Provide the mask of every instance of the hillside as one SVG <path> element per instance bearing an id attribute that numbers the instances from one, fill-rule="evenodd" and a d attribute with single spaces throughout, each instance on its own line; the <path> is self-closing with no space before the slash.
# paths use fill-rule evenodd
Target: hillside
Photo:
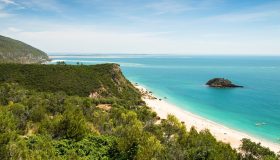
<path id="1" fill-rule="evenodd" d="M 42 51 L 31 46 L 20 41 L 16 40 L 6 37 L 0 35 L 0 63 L 20 63 L 24 64 L 37 63 L 41 63 L 45 62 L 49 59 L 47 55 L 47 54 Z"/>
<path id="2" fill-rule="evenodd" d="M 0 74 L 0 82 L 16 82 L 25 87 L 39 91 L 49 92 L 53 92 L 62 91 L 69 95 L 75 95 L 84 97 L 88 97 L 90 94 L 93 98 L 106 97 L 116 98 L 123 99 L 131 99 L 135 100 L 140 99 L 140 95 L 138 92 L 129 81 L 125 79 L 125 78 L 120 70 L 119 65 L 115 64 L 106 64 L 86 66 L 60 65 L 45 65 L 29 64 L 25 65 L 15 64 L 2 64 L 0 67 L 0 72 L 4 74 Z"/>
<path id="3" fill-rule="evenodd" d="M 17 159 L 27 160 L 46 159 L 62 160 L 77 159 L 136 160 L 183 160 L 187 159 L 198 160 L 253 160 L 264 159 L 277 160 L 276 154 L 265 148 L 248 140 L 244 139 L 239 153 L 228 144 L 217 141 L 208 130 L 199 132 L 194 128 L 187 132 L 185 124 L 181 122 L 173 115 L 169 115 L 166 120 L 161 118 L 140 100 L 140 94 L 123 75 L 118 64 L 105 64 L 88 66 L 52 65 L 0 64 L 0 160 Z"/>

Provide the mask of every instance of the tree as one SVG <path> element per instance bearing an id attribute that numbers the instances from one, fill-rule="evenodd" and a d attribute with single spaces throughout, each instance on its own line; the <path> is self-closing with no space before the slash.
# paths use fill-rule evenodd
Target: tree
<path id="1" fill-rule="evenodd" d="M 162 152 L 164 148 L 163 146 L 158 139 L 154 136 L 150 134 L 146 133 L 142 136 L 142 138 L 140 142 L 136 156 L 136 159 L 141 160 L 147 160 L 156 159 L 160 157 L 160 155 L 164 152 Z"/>
<path id="2" fill-rule="evenodd" d="M 142 122 L 137 119 L 137 115 L 136 113 L 132 111 L 128 111 L 127 113 L 122 113 L 119 121 L 120 125 L 117 126 L 114 134 L 118 137 L 119 137 L 118 144 L 119 149 L 124 152 L 130 151 L 131 155 L 131 156 L 135 156 L 135 155 L 137 151 L 137 145 L 138 145 L 142 135 L 143 129 Z"/>
<path id="3" fill-rule="evenodd" d="M 278 159 L 275 153 L 269 150 L 269 148 L 264 147 L 259 143 L 252 142 L 250 139 L 245 138 L 243 139 L 242 140 L 242 144 L 240 148 L 242 154 L 242 159 L 249 160 L 257 160 L 261 159 L 266 160 L 276 160 Z"/>
<path id="4" fill-rule="evenodd" d="M 101 136 L 89 135 L 85 137 L 80 141 L 75 141 L 67 139 L 60 140 L 58 141 L 54 141 L 54 145 L 58 152 L 59 153 L 57 154 L 66 159 L 72 159 L 76 157 L 75 159 L 118 159 L 119 153 L 119 152 L 116 148 L 116 138 L 112 136 Z"/>
<path id="5" fill-rule="evenodd" d="M 14 117 L 17 121 L 17 125 L 18 129 L 22 132 L 20 133 L 25 133 L 26 126 L 28 121 L 28 115 L 29 117 L 26 107 L 24 105 L 17 103 L 15 104 L 9 105 L 9 109 L 13 115 Z"/>
<path id="6" fill-rule="evenodd" d="M 17 125 L 15 119 L 11 113 L 5 108 L 1 106 L 0 107 L 0 159 L 2 159 L 4 160 L 9 158 L 8 149 L 9 151 L 9 145 L 10 141 L 11 141 L 15 140 L 17 136 L 16 135 L 16 127 Z"/>
<path id="7" fill-rule="evenodd" d="M 10 147 L 8 152 L 11 157 L 10 159 L 18 160 L 19 159 L 35 160 L 42 159 L 59 159 L 57 155 L 56 156 L 56 151 L 53 145 L 53 142 L 51 138 L 47 136 L 33 136 L 26 139 L 20 139 L 15 142 L 11 143 Z"/>
<path id="8" fill-rule="evenodd" d="M 181 140 L 187 136 L 186 128 L 184 124 L 180 122 L 179 121 L 174 115 L 168 115 L 166 120 L 162 120 L 161 125 L 162 128 L 165 136 L 166 137 L 166 141 L 169 141 L 172 137 L 170 136 L 177 137 Z M 176 133 L 176 136 L 174 136 L 175 135 Z"/>
<path id="9" fill-rule="evenodd" d="M 66 138 L 78 140 L 82 139 L 88 132 L 89 131 L 86 124 L 86 121 L 81 110 L 72 106 L 69 106 L 69 109 L 65 111 L 66 112 L 62 115 L 63 117 L 61 121 L 56 128 L 57 136 L 61 138 Z"/>
<path id="10" fill-rule="evenodd" d="M 60 65 L 66 65 L 65 61 L 59 61 L 55 64 Z"/>

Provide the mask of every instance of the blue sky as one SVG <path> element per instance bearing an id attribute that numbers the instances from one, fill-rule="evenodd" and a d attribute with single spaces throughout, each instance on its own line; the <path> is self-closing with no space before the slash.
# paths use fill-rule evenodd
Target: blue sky
<path id="1" fill-rule="evenodd" d="M 140 0 L 25 0 L 0 0 L 0 34 L 21 40 L 50 53 L 158 53 L 191 54 L 198 55 L 202 54 L 243 55 L 280 55 L 280 0 Z"/>

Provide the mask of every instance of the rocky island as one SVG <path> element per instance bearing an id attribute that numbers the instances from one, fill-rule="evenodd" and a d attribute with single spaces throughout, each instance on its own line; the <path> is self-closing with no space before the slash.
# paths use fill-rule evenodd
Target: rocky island
<path id="1" fill-rule="evenodd" d="M 209 86 L 209 87 L 218 88 L 235 88 L 240 87 L 238 88 L 242 88 L 244 87 L 239 85 L 233 84 L 230 80 L 223 78 L 214 78 L 210 80 L 205 84 Z"/>

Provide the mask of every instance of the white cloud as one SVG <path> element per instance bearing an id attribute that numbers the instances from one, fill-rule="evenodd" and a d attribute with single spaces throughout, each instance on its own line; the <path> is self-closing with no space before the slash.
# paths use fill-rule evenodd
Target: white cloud
<path id="1" fill-rule="evenodd" d="M 11 0 L 0 0 L 0 2 L 2 2 L 8 5 L 18 5 L 15 1 Z"/>
<path id="2" fill-rule="evenodd" d="M 6 30 L 9 32 L 20 32 L 21 30 L 21 29 L 13 27 L 10 27 Z"/>
<path id="3" fill-rule="evenodd" d="M 7 11 L 7 6 L 11 5 L 19 7 L 18 3 L 14 2 L 16 1 L 8 0 L 0 0 L 0 18 L 6 18 L 16 15 Z"/>
<path id="4" fill-rule="evenodd" d="M 177 35 L 177 37 L 170 38 L 168 34 L 174 34 L 176 33 L 155 32 L 157 33 L 141 32 L 128 32 L 116 30 L 105 30 L 87 26 L 54 26 L 54 28 L 41 31 L 25 31 L 21 29 L 11 27 L 5 31 L 0 32 L 0 33 L 25 42 L 50 53 L 66 52 L 71 53 L 152 53 L 162 53 L 191 54 L 221 54 L 225 55 L 230 54 L 251 54 L 253 55 L 266 53 L 279 55 L 280 51 L 280 47 L 278 44 L 279 40 L 276 35 L 268 34 L 266 37 L 262 35 L 259 36 L 252 33 L 243 36 L 248 38 L 240 38 L 237 34 L 221 35 L 214 33 L 195 35 L 183 36 Z M 280 37 L 280 33 L 277 33 Z"/>
<path id="5" fill-rule="evenodd" d="M 4 10 L 4 7 L 0 6 L 0 18 L 5 18 L 13 16 L 12 15 L 12 14 L 9 13 Z"/>
<path id="6" fill-rule="evenodd" d="M 209 21 L 216 20 L 216 21 L 233 22 L 248 22 L 257 21 L 261 21 L 265 20 L 270 17 L 279 17 L 280 19 L 280 10 L 274 10 L 270 11 L 254 12 L 245 13 L 247 12 L 241 13 L 237 13 L 227 14 L 211 17 L 206 19 Z"/>
<path id="7" fill-rule="evenodd" d="M 11 16 L 10 14 L 3 12 L 0 10 L 0 18 L 5 18 Z"/>
<path id="8" fill-rule="evenodd" d="M 280 11 L 279 9 L 280 5 L 279 1 L 271 1 L 273 2 L 268 2 L 263 4 L 250 7 L 246 7 L 246 8 L 241 10 L 235 9 L 235 11 L 221 14 L 214 16 L 206 17 L 201 19 L 201 21 L 212 22 L 216 22 L 214 21 L 221 22 L 237 23 L 252 22 L 257 22 L 269 20 L 271 18 L 276 19 L 280 19 Z"/>
<path id="9" fill-rule="evenodd" d="M 255 25 L 254 27 L 242 25 L 245 23 L 265 20 L 271 17 L 272 20 L 278 19 L 274 17 L 280 17 L 279 11 L 274 9 L 266 10 L 254 9 L 205 18 L 200 21 L 192 18 L 179 21 L 152 15 L 148 17 L 140 15 L 134 15 L 132 14 L 125 19 L 124 23 L 119 24 L 114 22 L 108 22 L 112 19 L 105 20 L 104 24 L 98 22 L 99 20 L 92 19 L 92 23 L 88 21 L 89 26 L 86 26 L 84 22 L 77 20 L 70 25 L 64 20 L 60 22 L 56 19 L 50 21 L 43 18 L 41 20 L 35 19 L 28 19 L 28 17 L 18 18 L 19 16 L 15 16 L 16 18 L 6 18 L 3 24 L 0 21 L 0 34 L 21 40 L 41 49 L 48 52 L 74 52 L 79 53 L 83 52 L 90 53 L 157 53 L 220 54 L 262 54 L 267 53 L 280 54 L 280 49 L 279 40 L 280 34 L 279 23 L 275 23 L 273 27 L 269 24 Z M 157 14 L 174 13 L 187 12 L 186 5 L 165 0 L 159 2 L 152 7 Z M 63 6 L 56 6 L 54 0 L 47 1 L 39 0 L 30 0 L 27 4 L 23 4 L 23 1 L 16 1 L 21 5 L 25 5 L 27 10 L 31 8 L 59 12 L 63 9 Z M 1 8 L 0 2 L 0 18 L 11 16 Z M 239 27 L 231 27 L 232 23 Z M 45 2 L 45 4 L 39 4 L 39 2 Z M 131 20 L 128 24 L 127 19 Z M 196 7 L 196 4 L 191 5 Z M 52 5 L 54 8 L 50 9 Z M 130 23 L 132 21 L 136 23 Z"/>
<path id="10" fill-rule="evenodd" d="M 62 12 L 62 10 L 61 3 L 59 3 L 55 0 L 30 0 L 28 1 L 24 1 L 20 2 L 21 5 L 27 9 L 40 10 L 51 11 L 58 12 Z"/>
<path id="11" fill-rule="evenodd" d="M 172 0 L 159 0 L 147 4 L 146 7 L 146 8 L 154 10 L 156 13 L 157 14 L 164 14 L 171 13 L 173 14 L 180 13 L 188 11 L 199 10 L 208 10 L 217 6 L 224 3 L 224 0 L 198 0 L 176 0 L 178 1 Z"/>
<path id="12" fill-rule="evenodd" d="M 169 0 L 162 0 L 162 1 L 151 3 L 146 6 L 149 9 L 151 9 L 155 11 L 157 15 L 158 14 L 173 13 L 178 13 L 186 11 L 196 9 L 192 6 L 188 5 L 179 3 L 180 2 L 177 2 Z"/>
<path id="13" fill-rule="evenodd" d="M 153 52 L 155 48 L 159 48 L 159 45 L 163 44 L 163 39 L 159 39 L 155 36 L 151 34 L 147 33 L 127 33 L 115 31 L 104 31 L 90 30 L 68 29 L 61 30 L 53 31 L 31 32 L 23 32 L 20 34 L 20 38 L 25 39 L 39 46 L 48 51 L 55 52 L 63 52 L 67 51 L 72 52 L 108 52 L 106 53 L 115 52 L 129 52 L 133 53 L 146 52 Z M 153 46 L 151 49 L 151 45 Z"/>

